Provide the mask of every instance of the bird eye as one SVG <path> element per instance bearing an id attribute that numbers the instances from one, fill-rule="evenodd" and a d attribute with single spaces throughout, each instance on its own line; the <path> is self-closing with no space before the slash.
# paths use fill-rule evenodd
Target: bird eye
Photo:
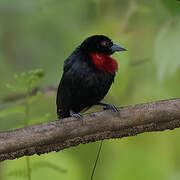
<path id="1" fill-rule="evenodd" d="M 102 44 L 104 47 L 108 47 L 109 46 L 109 42 L 105 41 L 103 41 Z"/>

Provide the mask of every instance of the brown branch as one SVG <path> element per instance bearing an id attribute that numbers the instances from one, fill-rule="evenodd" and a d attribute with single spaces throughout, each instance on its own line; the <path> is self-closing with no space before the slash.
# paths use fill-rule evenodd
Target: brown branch
<path id="1" fill-rule="evenodd" d="M 92 114 L 85 115 L 82 119 L 68 118 L 52 122 L 39 124 L 24 128 L 0 133 L 0 161 L 8 159 L 13 159 L 21 157 L 27 155 L 39 154 L 47 153 L 53 151 L 60 151 L 60 150 L 81 144 L 92 142 L 99 140 L 114 138 L 119 138 L 136 135 L 145 132 L 158 131 L 162 131 L 168 129 L 172 129 L 180 127 L 180 98 L 178 99 L 174 99 L 154 102 L 143 104 L 134 105 L 132 106 L 119 108 L 120 113 L 115 113 L 111 111 L 104 111 Z"/>

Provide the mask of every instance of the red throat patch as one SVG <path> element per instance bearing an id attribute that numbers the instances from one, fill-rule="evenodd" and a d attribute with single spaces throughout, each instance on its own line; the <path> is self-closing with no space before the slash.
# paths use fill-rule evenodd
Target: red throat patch
<path id="1" fill-rule="evenodd" d="M 107 55 L 100 53 L 91 53 L 90 55 L 93 63 L 96 67 L 99 70 L 103 72 L 108 72 L 110 73 L 118 71 L 118 64 L 115 59 L 112 58 L 108 55 Z"/>

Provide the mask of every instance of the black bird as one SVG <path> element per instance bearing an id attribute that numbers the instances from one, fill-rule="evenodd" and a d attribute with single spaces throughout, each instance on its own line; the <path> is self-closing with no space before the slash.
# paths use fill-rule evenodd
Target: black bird
<path id="1" fill-rule="evenodd" d="M 119 45 L 115 44 L 107 37 L 103 35 L 95 35 L 90 37 L 83 41 L 81 45 L 76 48 L 69 57 L 65 60 L 64 65 L 64 71 L 58 88 L 56 101 L 57 107 L 57 113 L 59 118 L 65 118 L 70 116 L 78 118 L 82 116 L 78 113 L 86 110 L 94 105 L 100 105 L 104 106 L 104 109 L 113 109 L 116 113 L 118 110 L 114 105 L 102 103 L 101 101 L 107 93 L 111 85 L 114 81 L 115 73 L 118 69 L 118 64 L 114 59 L 110 57 L 114 52 L 119 51 L 127 51 Z"/>

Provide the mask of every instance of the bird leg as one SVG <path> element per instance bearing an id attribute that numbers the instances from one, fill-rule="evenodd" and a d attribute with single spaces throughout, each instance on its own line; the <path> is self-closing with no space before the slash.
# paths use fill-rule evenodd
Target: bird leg
<path id="1" fill-rule="evenodd" d="M 70 115 L 71 117 L 80 118 L 82 117 L 82 115 L 78 113 L 76 113 L 72 110 L 70 110 Z"/>
<path id="2" fill-rule="evenodd" d="M 119 112 L 118 108 L 115 106 L 111 104 L 108 104 L 100 102 L 96 104 L 98 105 L 102 105 L 104 110 L 113 110 L 115 112 Z"/>

